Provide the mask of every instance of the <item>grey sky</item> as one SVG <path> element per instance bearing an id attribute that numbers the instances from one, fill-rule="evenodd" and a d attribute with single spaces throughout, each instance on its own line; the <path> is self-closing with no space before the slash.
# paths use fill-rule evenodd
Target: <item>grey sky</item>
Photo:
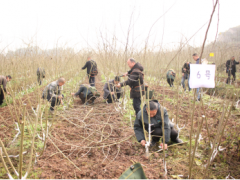
<path id="1" fill-rule="evenodd" d="M 89 46 L 95 47 L 100 40 L 100 32 L 111 41 L 113 33 L 118 40 L 119 45 L 126 43 L 126 37 L 129 25 L 131 14 L 133 13 L 132 23 L 130 34 L 130 45 L 134 39 L 134 47 L 141 47 L 145 41 L 151 27 L 158 18 L 174 4 L 174 5 L 153 27 L 149 41 L 150 45 L 157 45 L 162 43 L 166 47 L 171 47 L 181 40 L 183 36 L 189 38 L 205 23 L 209 21 L 213 6 L 213 0 L 63 0 L 14 0 L 0 0 L 0 52 L 6 45 L 10 44 L 7 49 L 13 49 L 21 47 L 26 47 L 26 43 L 33 42 L 33 45 L 37 45 L 43 48 L 55 48 L 58 40 L 58 46 L 62 46 L 66 45 L 78 49 Z M 239 10 L 240 0 L 220 0 L 220 13 L 219 32 L 223 32 L 232 27 L 240 25 L 240 12 Z M 217 28 L 217 18 L 218 10 L 216 10 L 208 37 L 209 42 L 214 40 Z M 195 46 L 201 44 L 207 27 L 207 24 L 192 40 L 190 44 Z"/>

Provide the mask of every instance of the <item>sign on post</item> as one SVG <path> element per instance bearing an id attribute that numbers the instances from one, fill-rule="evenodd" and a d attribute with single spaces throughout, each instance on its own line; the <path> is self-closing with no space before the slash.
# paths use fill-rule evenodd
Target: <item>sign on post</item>
<path id="1" fill-rule="evenodd" d="M 202 87 L 209 88 L 214 88 L 215 86 L 215 65 L 211 65 L 195 64 L 190 64 L 190 78 L 189 82 L 190 88 L 198 88 Z"/>

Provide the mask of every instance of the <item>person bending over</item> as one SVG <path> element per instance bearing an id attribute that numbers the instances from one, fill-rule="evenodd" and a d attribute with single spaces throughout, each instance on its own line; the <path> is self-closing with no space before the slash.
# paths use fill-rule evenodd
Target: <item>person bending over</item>
<path id="1" fill-rule="evenodd" d="M 101 95 L 98 93 L 96 88 L 90 85 L 86 84 L 82 84 L 79 89 L 78 92 L 74 93 L 71 94 L 76 97 L 78 96 L 85 105 L 89 105 L 89 103 L 94 104 L 95 99 Z"/>
<path id="2" fill-rule="evenodd" d="M 108 103 L 112 103 L 114 101 L 118 101 L 118 100 L 121 96 L 122 92 L 121 91 L 121 87 L 119 88 L 115 87 L 119 84 L 120 80 L 120 77 L 118 76 L 116 76 L 114 80 L 110 80 L 109 82 L 105 83 L 103 90 L 104 92 L 103 98 L 108 100 L 107 101 Z"/>
<path id="3" fill-rule="evenodd" d="M 160 103 L 156 100 L 153 100 L 149 102 L 149 108 L 147 104 L 143 107 L 143 120 L 146 132 L 147 131 L 149 130 L 149 123 L 148 118 L 150 115 L 151 129 L 152 141 L 150 146 L 155 146 L 156 143 L 160 141 L 160 136 L 163 136 L 162 129 L 162 120 L 164 125 L 165 149 L 166 149 L 170 140 L 176 143 L 182 143 L 183 141 L 178 138 L 178 132 L 173 128 L 173 124 L 171 123 L 170 123 L 167 111 L 164 107 L 161 107 Z M 146 142 L 144 135 L 143 125 L 142 120 L 142 110 L 140 110 L 137 115 L 134 125 L 134 129 L 137 140 L 143 145 L 141 146 L 145 146 Z M 163 113 L 164 120 L 163 120 L 162 119 L 161 112 L 161 108 L 164 108 L 163 111 L 164 115 Z M 163 143 L 161 143 L 160 146 L 163 146 Z"/>
<path id="4" fill-rule="evenodd" d="M 171 88 L 172 86 L 173 88 L 173 84 L 176 74 L 173 69 L 172 69 L 168 70 L 168 71 L 166 75 L 167 77 L 167 81 Z"/>
<path id="5" fill-rule="evenodd" d="M 65 83 L 65 79 L 64 78 L 60 78 L 56 81 L 54 81 L 46 86 L 43 92 L 42 98 L 45 99 L 47 99 L 50 103 L 51 101 L 51 104 L 50 111 L 54 111 L 54 108 L 55 106 L 61 104 L 59 103 L 63 104 L 62 98 L 63 100 L 64 96 L 62 93 L 62 87 Z"/>

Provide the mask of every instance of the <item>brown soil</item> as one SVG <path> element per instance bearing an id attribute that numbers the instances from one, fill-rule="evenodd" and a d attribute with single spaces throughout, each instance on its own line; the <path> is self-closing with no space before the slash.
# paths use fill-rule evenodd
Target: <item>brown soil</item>
<path id="1" fill-rule="evenodd" d="M 33 167 L 33 173 L 30 174 L 29 178 L 35 178 L 34 173 L 38 173 L 37 178 L 46 178 L 58 179 L 77 178 L 112 179 L 119 178 L 120 175 L 135 162 L 140 162 L 143 166 L 146 176 L 150 179 L 169 178 L 173 178 L 173 175 L 183 175 L 182 178 L 188 178 L 189 158 L 188 160 L 189 145 L 185 144 L 173 147 L 166 151 L 167 173 L 167 178 L 164 174 L 164 169 L 162 161 L 163 157 L 163 153 L 154 153 L 157 149 L 156 147 L 149 150 L 152 154 L 149 159 L 145 159 L 145 148 L 140 145 L 136 140 L 133 129 L 130 125 L 129 118 L 124 117 L 116 108 L 119 110 L 117 104 L 105 104 L 101 93 L 101 97 L 96 100 L 94 105 L 84 106 L 79 99 L 74 99 L 74 108 L 64 111 L 58 115 L 50 131 L 47 146 L 42 156 L 38 158 L 38 162 Z M 210 178 L 225 178 L 229 173 L 235 178 L 240 178 L 240 160 L 235 146 L 230 146 L 232 141 L 227 139 L 230 134 L 232 138 L 239 137 L 239 134 L 231 135 L 231 132 L 239 133 L 239 120 L 235 116 L 231 116 L 227 123 L 226 128 L 222 141 L 222 145 L 228 149 L 219 153 L 213 162 L 209 169 Z M 162 94 L 166 94 L 168 99 L 176 99 L 177 93 L 171 89 L 165 87 L 153 86 L 155 93 L 155 99 L 158 99 L 168 110 L 170 119 L 174 118 L 175 122 L 178 111 L 178 123 L 180 127 L 185 126 L 179 136 L 188 142 L 191 125 L 190 113 L 191 113 L 188 96 L 179 94 L 179 104 L 183 105 L 178 109 L 175 103 L 163 99 Z M 0 121 L 5 127 L 0 126 L 0 136 L 2 140 L 8 141 L 13 138 L 14 121 L 8 111 L 8 107 L 0 108 L 1 117 Z M 205 106 L 206 113 L 203 115 L 207 116 L 211 139 L 214 139 L 221 116 L 221 110 L 217 111 Z M 201 134 L 204 138 L 197 151 L 203 164 L 206 164 L 206 159 L 209 153 L 208 143 L 209 141 L 206 128 L 206 123 L 204 122 Z M 194 115 L 194 133 L 196 132 L 203 113 L 200 103 L 197 102 Z M 204 172 L 204 168 L 195 164 L 194 162 L 192 178 L 201 178 Z M 97 81 L 96 88 L 102 91 L 103 84 Z M 58 150 L 54 145 L 58 146 Z"/>

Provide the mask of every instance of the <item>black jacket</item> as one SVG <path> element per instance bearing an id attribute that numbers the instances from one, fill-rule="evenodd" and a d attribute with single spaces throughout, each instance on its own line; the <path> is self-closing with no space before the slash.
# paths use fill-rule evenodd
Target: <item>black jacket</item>
<path id="1" fill-rule="evenodd" d="M 93 63 L 91 62 L 93 62 L 97 63 L 95 61 L 91 60 L 87 61 L 86 63 L 82 68 L 83 70 L 87 68 L 87 74 L 90 75 L 91 75 L 91 72 L 93 68 Z"/>
<path id="2" fill-rule="evenodd" d="M 145 140 L 143 129 L 142 120 L 142 110 L 140 110 L 137 115 L 136 118 L 134 125 L 134 131 L 138 142 L 141 142 L 141 140 Z M 164 116 L 163 114 L 164 120 L 164 127 L 165 143 L 168 143 L 170 140 L 171 124 L 169 121 L 167 110 L 164 107 L 163 113 L 164 111 Z M 158 110 L 156 116 L 150 118 L 151 125 L 152 124 L 154 125 L 150 127 L 158 128 L 162 128 L 162 124 L 161 107 L 160 103 L 156 100 L 152 100 L 158 104 Z M 143 108 L 143 120 L 144 122 L 145 128 L 148 132 L 148 124 L 149 126 L 148 119 L 148 115 L 146 109 L 146 103 L 145 106 Z"/>
<path id="3" fill-rule="evenodd" d="M 190 74 L 190 62 L 189 64 L 185 63 L 182 68 L 182 73 L 186 74 Z M 186 71 L 184 69 L 185 67 Z"/>
<path id="4" fill-rule="evenodd" d="M 120 83 L 121 85 L 121 87 L 126 85 L 130 86 L 131 90 L 130 95 L 131 98 L 137 98 L 141 97 L 140 88 L 139 86 L 141 86 L 142 91 L 142 95 L 146 94 L 145 93 L 143 83 L 144 85 L 144 76 L 143 72 L 144 68 L 143 67 L 140 63 L 136 63 L 133 68 L 129 71 L 128 72 L 128 80 L 122 83 Z M 140 83 L 139 85 L 139 81 L 140 79 Z"/>
<path id="5" fill-rule="evenodd" d="M 226 62 L 226 72 L 227 74 L 229 70 L 230 71 L 234 73 L 236 72 L 236 64 L 239 64 L 239 62 L 238 62 L 234 60 L 235 61 L 229 60 Z"/>
<path id="6" fill-rule="evenodd" d="M 111 91 L 112 92 L 121 93 L 121 88 L 116 88 L 114 84 L 114 80 L 110 80 L 109 82 L 105 83 L 103 90 L 104 92 L 103 98 L 106 99 L 107 99 L 107 98 Z"/>

